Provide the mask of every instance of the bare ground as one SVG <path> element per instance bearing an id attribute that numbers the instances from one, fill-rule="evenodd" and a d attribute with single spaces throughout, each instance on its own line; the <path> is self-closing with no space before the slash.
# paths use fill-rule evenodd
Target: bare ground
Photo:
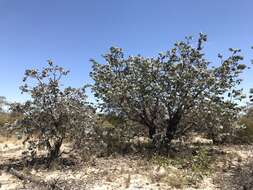
<path id="1" fill-rule="evenodd" d="M 219 156 L 214 164 L 214 170 L 211 175 L 203 176 L 202 180 L 197 184 L 193 185 L 188 182 L 185 178 L 186 170 L 175 166 L 161 167 L 144 159 L 139 156 L 115 156 L 100 158 L 94 158 L 87 162 L 81 162 L 74 166 L 66 165 L 63 167 L 53 166 L 50 170 L 39 167 L 25 168 L 21 170 L 17 167 L 18 171 L 25 175 L 37 177 L 47 182 L 53 182 L 64 189 L 74 189 L 78 190 L 86 189 L 109 190 L 120 190 L 127 189 L 131 190 L 144 189 L 148 190 L 177 189 L 193 190 L 197 189 L 210 190 L 220 189 L 229 190 L 248 190 L 253 189 L 252 182 L 253 172 L 253 156 L 252 152 L 253 146 L 246 145 L 234 146 L 220 146 L 215 148 L 225 153 Z M 20 159 L 23 148 L 22 142 L 14 139 L 0 139 L 0 165 L 2 166 L 0 172 L 0 190 L 31 189 L 38 189 L 38 186 L 28 181 L 21 180 L 11 174 L 4 167 L 7 163 L 11 164 Z"/>

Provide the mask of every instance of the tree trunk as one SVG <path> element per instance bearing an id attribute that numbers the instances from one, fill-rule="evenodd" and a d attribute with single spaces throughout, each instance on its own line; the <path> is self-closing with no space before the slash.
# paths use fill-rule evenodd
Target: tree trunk
<path id="1" fill-rule="evenodd" d="M 57 140 L 54 144 L 49 151 L 49 155 L 48 157 L 50 161 L 52 161 L 56 159 L 57 158 L 58 158 L 60 151 L 60 150 L 62 143 L 63 139 L 61 138 Z"/>
<path id="2" fill-rule="evenodd" d="M 13 169 L 12 167 L 9 171 L 9 173 L 13 175 L 19 179 L 23 181 L 35 184 L 38 189 L 43 189 L 50 190 L 54 189 L 55 190 L 61 190 L 62 188 L 57 185 L 56 182 L 56 181 L 49 182 L 45 181 L 38 176 L 33 176 L 29 174 L 25 174 Z"/>
<path id="3" fill-rule="evenodd" d="M 166 130 L 166 136 L 169 144 L 171 141 L 174 137 L 177 129 L 177 125 L 169 125 Z"/>
<path id="4" fill-rule="evenodd" d="M 175 115 L 175 117 L 174 117 L 168 121 L 168 123 L 166 131 L 166 135 L 168 142 L 169 144 L 173 138 L 174 140 L 175 134 L 176 136 L 176 132 L 178 128 L 178 127 L 181 117 L 180 115 Z"/>
<path id="5" fill-rule="evenodd" d="M 153 139 L 153 138 L 156 133 L 156 128 L 154 127 L 149 127 L 149 138 L 152 139 Z"/>

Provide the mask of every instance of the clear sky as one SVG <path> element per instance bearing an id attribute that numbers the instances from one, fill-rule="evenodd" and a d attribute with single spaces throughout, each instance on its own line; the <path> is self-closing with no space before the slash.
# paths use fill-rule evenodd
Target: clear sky
<path id="1" fill-rule="evenodd" d="M 90 82 L 89 73 L 91 69 L 90 58 L 101 60 L 101 54 L 105 53 L 111 45 L 122 47 L 127 54 L 141 54 L 147 56 L 153 56 L 171 47 L 175 41 L 183 39 L 188 35 L 196 35 L 200 32 L 208 33 L 208 42 L 205 50 L 208 57 L 215 63 L 218 52 L 225 53 L 229 47 L 241 48 L 245 56 L 245 63 L 248 64 L 253 57 L 253 52 L 250 48 L 253 44 L 253 0 L 247 0 L 133 0 L 11 0 L 0 0 L 0 95 L 5 96 L 11 101 L 23 101 L 26 97 L 20 95 L 19 87 L 26 68 L 41 68 L 46 64 L 46 60 L 52 59 L 55 63 L 72 70 L 65 84 L 77 87 Z M 253 69 L 244 74 L 243 86 L 248 89 L 253 83 Z"/>

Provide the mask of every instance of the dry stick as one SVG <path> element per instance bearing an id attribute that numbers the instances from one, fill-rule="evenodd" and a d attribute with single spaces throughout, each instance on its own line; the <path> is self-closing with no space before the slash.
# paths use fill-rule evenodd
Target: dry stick
<path id="1" fill-rule="evenodd" d="M 25 181 L 30 182 L 43 187 L 48 189 L 49 190 L 61 190 L 63 189 L 59 187 L 55 184 L 57 183 L 50 183 L 43 180 L 36 176 L 27 176 L 24 174 L 15 170 L 12 167 L 9 171 L 9 173 L 13 175 L 19 179 Z"/>

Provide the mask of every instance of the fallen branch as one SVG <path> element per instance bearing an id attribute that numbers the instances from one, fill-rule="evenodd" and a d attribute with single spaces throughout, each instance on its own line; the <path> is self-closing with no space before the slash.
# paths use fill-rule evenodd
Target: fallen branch
<path id="1" fill-rule="evenodd" d="M 49 190 L 62 190 L 62 188 L 58 187 L 56 184 L 57 181 L 47 182 L 41 179 L 37 176 L 28 176 L 28 174 L 26 175 L 12 168 L 9 171 L 9 173 L 13 175 L 19 179 L 23 181 L 33 183 L 41 187 L 45 188 Z"/>

